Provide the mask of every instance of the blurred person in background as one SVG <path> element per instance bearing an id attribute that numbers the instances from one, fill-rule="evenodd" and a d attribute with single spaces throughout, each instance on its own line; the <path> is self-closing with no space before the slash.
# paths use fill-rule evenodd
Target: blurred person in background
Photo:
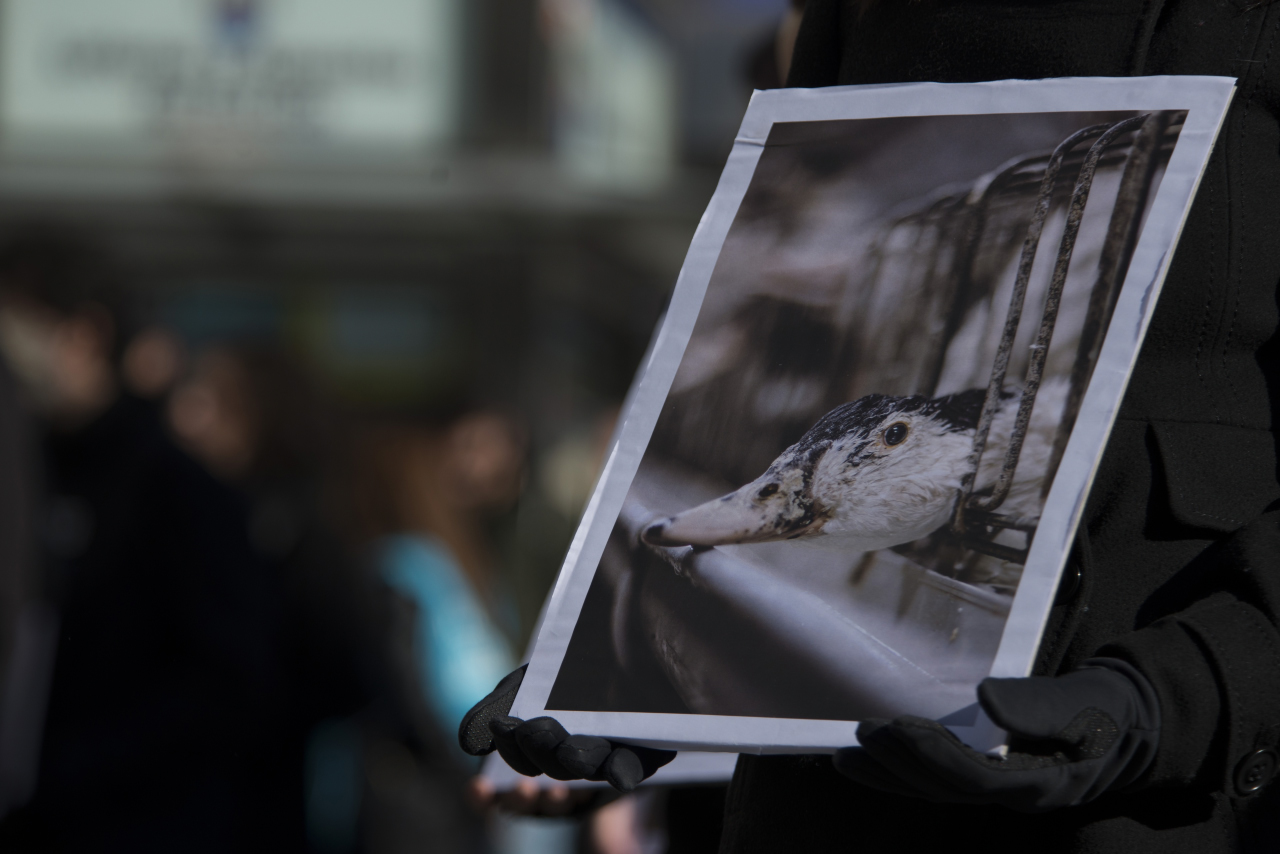
<path id="1" fill-rule="evenodd" d="M 411 836 L 441 852 L 470 851 L 478 844 L 478 825 L 460 799 L 465 774 L 447 752 L 449 740 L 415 708 L 416 688 L 395 672 L 389 591 L 359 556 L 344 520 L 334 478 L 342 458 L 342 433 L 337 417 L 306 370 L 280 348 L 266 345 L 223 345 L 210 348 L 197 359 L 189 376 L 177 385 L 167 407 L 170 423 L 181 443 L 217 477 L 243 493 L 250 502 L 250 539 L 257 553 L 274 572 L 282 591 L 282 624 L 286 702 L 285 726 L 275 754 L 283 785 L 277 801 L 301 833 L 304 823 L 311 850 L 326 854 L 355 851 L 400 851 Z M 390 817 L 384 799 L 387 791 L 405 807 Z M 367 780 L 382 791 L 364 792 Z"/>
<path id="2" fill-rule="evenodd" d="M 398 596 L 400 650 L 437 728 L 453 737 L 465 712 L 490 689 L 486 682 L 515 666 L 511 638 L 519 632 L 519 617 L 501 568 L 490 523 L 514 505 L 524 481 L 525 439 L 515 422 L 501 413 L 457 406 L 438 413 L 401 415 L 370 421 L 357 444 L 355 514 L 373 551 L 380 575 Z M 546 823 L 503 817 L 490 822 L 490 845 L 498 854 L 574 854 L 578 847 L 578 824 L 572 820 Z M 530 786 L 502 801 L 507 806 L 539 807 L 545 815 L 564 816 L 582 799 L 573 797 L 565 786 L 542 796 Z M 493 804 L 493 791 L 482 778 L 474 777 L 469 792 L 472 802 L 483 807 Z M 475 775 L 480 765 L 455 748 L 451 757 L 458 768 Z"/>
<path id="3" fill-rule="evenodd" d="M 170 442 L 152 408 L 122 389 L 118 361 L 128 336 L 104 259 L 65 231 L 47 228 L 23 233 L 0 253 L 0 348 L 42 430 L 43 498 L 33 514 L 45 589 L 59 612 L 60 625 L 35 795 L 27 806 L 9 815 L 0 831 L 0 847 L 7 851 L 277 851 L 287 832 L 270 806 L 274 778 L 267 757 L 277 708 L 278 654 L 273 588 L 248 540 L 245 506 Z"/>
<path id="4" fill-rule="evenodd" d="M 519 494 L 523 471 L 524 441 L 509 419 L 491 412 L 468 412 L 435 419 L 404 418 L 369 426 L 361 440 L 358 460 L 362 482 L 356 493 L 362 523 L 376 549 L 380 576 L 417 609 L 413 646 L 424 694 L 442 732 L 455 732 L 465 712 L 491 689 L 491 676 L 506 674 L 515 663 L 509 637 L 516 632 L 514 605 L 500 581 L 496 557 L 486 530 L 487 517 L 510 507 Z M 456 761 L 470 768 L 474 762 L 458 751 Z"/>

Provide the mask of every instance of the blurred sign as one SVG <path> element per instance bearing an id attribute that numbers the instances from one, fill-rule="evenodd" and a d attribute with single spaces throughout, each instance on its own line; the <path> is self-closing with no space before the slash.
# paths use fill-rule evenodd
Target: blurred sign
<path id="1" fill-rule="evenodd" d="M 129 0 L 7 0 L 3 30 L 3 126 L 9 139 L 64 137 L 96 142 L 111 139 L 166 145 L 233 138 L 255 144 L 335 143 L 341 145 L 411 147 L 447 139 L 454 133 L 457 109 L 459 24 L 455 0 Z"/>

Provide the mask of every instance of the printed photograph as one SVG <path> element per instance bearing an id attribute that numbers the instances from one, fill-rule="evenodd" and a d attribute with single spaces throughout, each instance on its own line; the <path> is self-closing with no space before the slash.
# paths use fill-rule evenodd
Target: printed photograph
<path id="1" fill-rule="evenodd" d="M 847 721 L 917 714 L 964 727 L 975 718 L 974 687 L 988 674 L 1048 495 L 1076 421 L 1143 223 L 1182 129 L 1184 111 L 1018 113 L 775 123 L 724 244 L 673 385 L 595 574 L 546 704 L 546 710 L 683 714 Z"/>

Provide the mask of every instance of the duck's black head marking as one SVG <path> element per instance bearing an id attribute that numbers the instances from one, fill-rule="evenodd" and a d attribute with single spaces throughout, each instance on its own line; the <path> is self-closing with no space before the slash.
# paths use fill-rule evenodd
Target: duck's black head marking
<path id="1" fill-rule="evenodd" d="M 899 398 L 880 394 L 871 394 L 839 406 L 822 416 L 799 441 L 798 445 L 805 446 L 828 444 L 836 439 L 860 430 L 865 434 L 884 420 L 889 414 L 903 411 L 902 406 L 916 402 L 915 409 L 927 399 L 920 397 Z"/>
<path id="2" fill-rule="evenodd" d="M 922 410 L 922 414 L 933 416 L 946 423 L 949 433 L 976 429 L 986 397 L 986 389 L 970 389 L 965 391 L 928 400 Z M 1012 396 L 1012 392 L 1004 391 L 1002 397 L 1007 398 Z"/>
<path id="3" fill-rule="evenodd" d="M 856 443 L 846 456 L 845 463 L 849 468 L 855 468 L 861 464 L 871 454 L 866 450 L 871 444 L 871 439 L 863 439 Z"/>
<path id="4" fill-rule="evenodd" d="M 842 439 L 853 443 L 845 456 L 845 465 L 855 469 L 871 455 L 869 447 L 874 440 L 873 431 L 894 415 L 913 415 L 934 418 L 949 432 L 961 432 L 976 429 L 986 395 L 985 389 L 972 389 L 932 399 L 919 395 L 901 397 L 879 394 L 871 394 L 839 406 L 822 416 L 778 462 L 793 465 L 799 464 L 806 476 L 835 441 Z M 1013 392 L 1005 391 L 1002 396 L 1006 398 L 1013 396 Z"/>
<path id="5" fill-rule="evenodd" d="M 815 447 L 828 445 L 839 438 L 859 434 L 865 437 L 892 415 L 917 415 L 936 418 L 944 423 L 948 431 L 953 432 L 976 429 L 985 397 L 985 389 L 971 389 L 961 392 L 931 399 L 920 395 L 900 397 L 877 394 L 871 394 L 837 407 L 820 418 L 795 446 L 795 450 L 808 453 Z"/>

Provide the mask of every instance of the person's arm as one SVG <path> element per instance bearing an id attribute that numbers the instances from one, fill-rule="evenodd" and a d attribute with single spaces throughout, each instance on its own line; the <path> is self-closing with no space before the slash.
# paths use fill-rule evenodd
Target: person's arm
<path id="1" fill-rule="evenodd" d="M 1202 556 L 1194 574 L 1208 591 L 1191 605 L 1102 648 L 1098 653 L 1128 661 L 1147 677 L 1159 698 L 1163 722 L 1161 743 L 1143 783 L 1147 785 L 1184 785 L 1196 783 L 1237 796 L 1249 795 L 1274 775 L 1280 732 L 1280 565 L 1280 508 L 1273 508 L 1242 528 Z M 1265 780 L 1257 776 L 1270 767 Z"/>

